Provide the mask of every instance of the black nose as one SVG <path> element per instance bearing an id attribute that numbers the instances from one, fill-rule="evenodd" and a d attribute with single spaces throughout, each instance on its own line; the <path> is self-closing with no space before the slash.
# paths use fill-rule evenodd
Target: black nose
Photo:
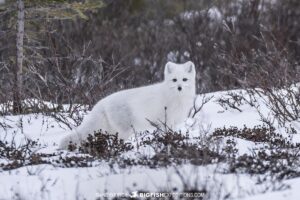
<path id="1" fill-rule="evenodd" d="M 179 85 L 178 90 L 181 91 L 182 89 L 181 85 L 180 87 Z"/>

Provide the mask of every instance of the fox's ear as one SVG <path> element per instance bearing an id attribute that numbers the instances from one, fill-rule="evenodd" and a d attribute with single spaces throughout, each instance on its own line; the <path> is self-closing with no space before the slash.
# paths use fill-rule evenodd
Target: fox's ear
<path id="1" fill-rule="evenodd" d="M 189 61 L 184 64 L 185 66 L 186 71 L 189 73 L 195 72 L 195 66 L 193 62 Z"/>
<path id="2" fill-rule="evenodd" d="M 172 67 L 172 63 L 171 62 L 167 62 L 165 66 L 165 70 L 164 71 L 165 75 L 172 73 L 173 69 Z"/>

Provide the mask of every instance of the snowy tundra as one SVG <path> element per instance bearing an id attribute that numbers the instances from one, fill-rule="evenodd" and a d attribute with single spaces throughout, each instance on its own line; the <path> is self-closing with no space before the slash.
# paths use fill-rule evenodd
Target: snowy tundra
<path id="1" fill-rule="evenodd" d="M 195 81 L 196 73 L 194 64 L 190 61 L 183 64 L 177 64 L 169 62 L 165 65 L 164 74 L 164 80 L 159 83 L 147 86 L 120 91 L 106 97 L 98 102 L 91 111 L 85 118 L 80 126 L 64 137 L 60 143 L 60 149 L 66 149 L 69 143 L 79 144 L 88 137 L 88 135 L 100 130 L 113 134 L 118 133 L 120 139 L 128 139 L 135 131 L 138 132 L 153 129 L 150 122 L 166 122 L 168 126 L 173 128 L 178 124 L 184 122 L 193 104 L 195 96 Z"/>

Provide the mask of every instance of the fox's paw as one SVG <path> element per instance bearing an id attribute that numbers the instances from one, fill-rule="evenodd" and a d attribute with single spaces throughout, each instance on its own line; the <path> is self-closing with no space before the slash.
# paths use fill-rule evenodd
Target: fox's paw
<path id="1" fill-rule="evenodd" d="M 68 148 L 68 146 L 70 143 L 71 142 L 69 137 L 65 137 L 60 141 L 59 145 L 59 149 L 63 150 L 67 150 Z"/>

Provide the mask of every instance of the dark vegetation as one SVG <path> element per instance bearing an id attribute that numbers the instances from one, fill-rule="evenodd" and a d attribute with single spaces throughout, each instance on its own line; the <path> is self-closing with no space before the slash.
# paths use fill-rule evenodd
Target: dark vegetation
<path id="1" fill-rule="evenodd" d="M 147 132 L 142 134 L 134 141 L 126 143 L 122 140 L 118 139 L 117 135 L 111 135 L 107 133 L 98 132 L 90 136 L 80 147 L 73 144 L 69 144 L 70 153 L 58 152 L 51 154 L 47 154 L 35 153 L 39 147 L 36 142 L 29 141 L 24 145 L 17 147 L 13 144 L 4 143 L 0 141 L 0 158 L 8 161 L 0 165 L 2 170 L 8 170 L 18 168 L 23 166 L 41 164 L 51 164 L 55 166 L 66 167 L 86 167 L 100 165 L 104 160 L 113 168 L 117 167 L 124 168 L 135 166 L 142 166 L 151 168 L 155 168 L 171 166 L 178 166 L 182 164 L 191 164 L 197 166 L 205 166 L 215 163 L 227 163 L 229 167 L 224 173 L 238 173 L 261 174 L 270 175 L 274 178 L 280 180 L 300 176 L 299 161 L 299 144 L 291 144 L 289 140 L 280 136 L 276 133 L 274 128 L 266 125 L 252 128 L 244 127 L 242 130 L 234 127 L 215 130 L 212 135 L 206 138 L 191 137 L 187 134 L 178 133 L 170 130 L 166 132 L 156 131 L 151 134 Z M 241 155 L 236 145 L 237 138 L 252 142 L 256 144 L 249 153 Z M 151 149 L 153 153 L 143 153 L 143 148 Z M 129 153 L 134 153 L 134 156 L 125 156 Z"/>
<path id="2" fill-rule="evenodd" d="M 86 17 L 79 17 L 66 20 L 58 17 L 45 20 L 44 13 L 37 12 L 35 16 L 31 16 L 29 11 L 24 15 L 26 20 L 24 43 L 24 59 L 22 77 L 23 90 L 21 99 L 32 98 L 50 101 L 56 103 L 78 103 L 92 105 L 102 97 L 119 89 L 134 87 L 162 80 L 163 68 L 168 59 L 180 63 L 191 59 L 195 64 L 198 72 L 197 79 L 198 92 L 207 92 L 237 88 L 249 88 L 260 87 L 265 89 L 284 87 L 299 80 L 299 64 L 300 54 L 299 39 L 300 31 L 299 18 L 300 2 L 296 0 L 279 0 L 273 3 L 262 0 L 245 1 L 231 0 L 222 1 L 194 0 L 190 1 L 180 0 L 106 0 L 103 7 L 91 11 L 87 9 L 84 13 Z M 13 99 L 14 93 L 13 85 L 15 46 L 15 12 L 7 10 L 0 11 L 0 102 L 4 103 Z M 221 13 L 223 19 L 214 18 L 210 9 L 216 7 Z M 32 1 L 32 6 L 26 0 L 25 7 L 36 8 L 39 2 Z M 45 8 L 51 17 L 55 15 Z M 51 4 L 50 8 L 55 9 L 55 4 Z M 8 108 L 7 113 L 12 113 Z"/>
<path id="3" fill-rule="evenodd" d="M 238 138 L 245 139 L 249 141 L 256 142 L 262 142 L 274 147 L 289 148 L 293 148 L 300 147 L 299 144 L 291 144 L 289 140 L 281 135 L 281 134 L 276 133 L 275 128 L 271 126 L 271 127 L 265 125 L 263 126 L 256 126 L 252 128 L 247 128 L 245 125 L 243 129 L 238 129 L 237 127 L 233 127 L 220 129 L 216 129 L 213 133 L 212 137 L 225 136 L 232 136 Z M 291 128 L 290 133 L 292 134 L 296 134 L 296 133 L 295 129 Z"/>

